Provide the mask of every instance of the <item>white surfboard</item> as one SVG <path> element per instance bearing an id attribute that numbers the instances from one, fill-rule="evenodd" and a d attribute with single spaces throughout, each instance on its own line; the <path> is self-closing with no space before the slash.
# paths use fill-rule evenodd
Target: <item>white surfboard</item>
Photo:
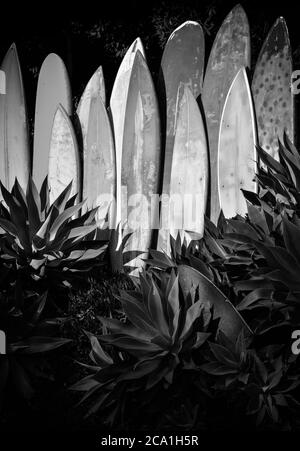
<path id="1" fill-rule="evenodd" d="M 76 111 L 80 122 L 82 135 L 83 145 L 83 156 L 85 159 L 86 149 L 86 145 L 88 129 L 89 116 L 92 99 L 97 98 L 99 95 L 104 105 L 106 104 L 105 85 L 102 67 L 101 65 L 94 73 L 87 84 L 81 97 Z"/>
<path id="2" fill-rule="evenodd" d="M 70 84 L 66 68 L 62 60 L 58 55 L 52 53 L 47 56 L 42 65 L 39 75 L 36 100 L 34 138 L 33 163 L 33 180 L 39 190 L 47 174 L 48 168 L 48 163 L 53 122 L 58 106 L 61 104 L 68 116 L 72 114 L 71 91 Z"/>
<path id="3" fill-rule="evenodd" d="M 83 190 L 83 199 L 86 199 L 85 209 L 99 208 L 96 217 L 99 227 L 104 227 L 104 222 L 108 213 L 108 229 L 112 229 L 114 224 L 114 203 L 116 175 L 115 166 L 115 155 L 113 137 L 109 120 L 100 92 L 97 97 L 93 97 L 91 100 L 87 133 L 87 151 L 84 159 Z"/>
<path id="4" fill-rule="evenodd" d="M 110 107 L 112 119 L 115 144 L 116 160 L 116 213 L 115 226 L 117 227 L 121 222 L 121 172 L 122 158 L 123 140 L 124 132 L 125 114 L 128 92 L 131 73 L 136 53 L 139 50 L 144 57 L 144 49 L 141 41 L 138 37 L 128 49 L 124 57 L 120 66 L 114 83 L 110 100 Z M 122 238 L 120 232 L 116 244 L 116 250 L 120 248 Z M 120 266 L 116 263 L 116 268 Z M 112 260 L 112 264 L 114 267 L 114 263 Z"/>
<path id="5" fill-rule="evenodd" d="M 48 180 L 50 191 L 50 202 L 52 203 L 68 185 L 72 181 L 73 183 L 70 197 L 78 192 L 79 194 L 76 201 L 80 201 L 81 196 L 80 195 L 81 186 L 80 181 L 80 165 L 78 148 L 76 138 L 71 121 L 62 105 L 59 105 L 54 116 L 51 135 L 48 165 Z"/>
<path id="6" fill-rule="evenodd" d="M 257 162 L 256 151 L 257 138 L 254 111 L 252 99 L 248 80 L 245 68 L 241 68 L 232 83 L 226 98 L 221 118 L 220 130 L 218 146 L 218 187 L 220 204 L 224 214 L 228 218 L 234 217 L 236 214 L 245 215 L 247 211 L 246 202 L 241 189 L 256 191 L 256 184 L 253 180 L 255 175 Z"/>
<path id="7" fill-rule="evenodd" d="M 22 76 L 16 46 L 13 44 L 9 49 L 5 56 L 1 65 L 1 78 L 0 109 L 0 179 L 9 191 L 13 186 L 16 177 L 24 190 L 26 188 L 30 171 L 30 158 L 28 128 L 28 123 L 25 98 Z"/>
<path id="8" fill-rule="evenodd" d="M 185 87 L 179 106 L 174 145 L 171 169 L 170 185 L 169 224 L 171 235 L 176 239 L 178 232 L 185 237 L 188 245 L 191 240 L 190 235 L 184 231 L 196 232 L 199 236 L 203 236 L 204 228 L 204 218 L 206 207 L 209 177 L 208 166 L 208 152 L 206 136 L 202 117 L 197 103 L 192 93 L 188 87 Z"/>

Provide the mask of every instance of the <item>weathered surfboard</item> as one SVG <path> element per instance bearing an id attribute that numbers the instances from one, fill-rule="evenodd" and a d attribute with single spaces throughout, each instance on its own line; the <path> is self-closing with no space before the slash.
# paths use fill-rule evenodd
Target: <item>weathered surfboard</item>
<path id="1" fill-rule="evenodd" d="M 204 35 L 201 25 L 197 22 L 187 21 L 177 28 L 170 36 L 165 47 L 161 63 L 161 68 L 159 80 L 159 95 L 165 99 L 166 125 L 164 170 L 163 181 L 163 193 L 169 194 L 170 177 L 171 171 L 172 157 L 175 135 L 176 126 L 175 126 L 177 110 L 177 106 L 180 102 L 180 97 L 178 98 L 178 89 L 183 85 L 189 87 L 195 98 L 199 96 L 202 90 L 205 48 Z M 183 88 L 179 92 L 183 94 Z"/>
<path id="2" fill-rule="evenodd" d="M 70 196 L 79 193 L 77 201 L 80 201 L 81 180 L 80 173 L 80 164 L 78 148 L 75 134 L 69 117 L 62 105 L 59 105 L 54 116 L 51 133 L 47 172 L 50 191 L 50 202 L 52 203 L 67 186 L 73 180 L 73 184 Z"/>
<path id="3" fill-rule="evenodd" d="M 233 81 L 226 98 L 224 107 L 221 118 L 218 151 L 218 175 L 219 201 L 225 217 L 230 218 L 237 214 L 244 215 L 247 211 L 246 202 L 241 189 L 243 189 L 256 192 L 256 184 L 253 180 L 256 172 L 256 147 L 257 141 L 254 111 L 250 89 L 245 68 L 241 68 Z"/>
<path id="4" fill-rule="evenodd" d="M 203 235 L 204 227 L 204 218 L 206 206 L 209 176 L 208 169 L 208 153 L 206 137 L 204 126 L 200 111 L 197 102 L 189 88 L 185 86 L 184 91 L 180 101 L 177 121 L 171 170 L 170 189 L 170 203 L 169 226 L 171 234 L 175 239 L 178 233 L 185 230 L 195 232 L 201 236 Z M 191 240 L 187 233 L 185 237 L 188 244 Z"/>
<path id="5" fill-rule="evenodd" d="M 292 142 L 294 139 L 294 102 L 293 95 L 291 91 L 292 67 L 292 55 L 286 23 L 283 18 L 279 18 L 272 27 L 264 43 L 257 61 L 253 78 L 252 87 L 258 130 L 258 140 L 261 147 L 272 156 L 278 160 L 278 138 L 283 142 L 283 134 L 285 130 Z"/>
<path id="6" fill-rule="evenodd" d="M 209 303 L 213 309 L 213 318 L 219 320 L 219 328 L 227 337 L 233 341 L 235 341 L 242 330 L 247 334 L 251 334 L 252 332 L 242 317 L 233 305 L 219 289 L 206 277 L 195 269 L 185 265 L 179 265 L 178 268 L 179 282 L 184 295 L 187 296 L 192 289 L 198 289 L 199 299 L 206 303 Z"/>
<path id="7" fill-rule="evenodd" d="M 72 113 L 71 92 L 69 78 L 64 63 L 58 55 L 52 53 L 47 56 L 43 63 L 39 74 L 36 101 L 35 114 L 34 144 L 33 157 L 33 179 L 38 189 L 40 188 L 47 174 L 53 120 L 60 103 L 69 117 Z"/>
<path id="8" fill-rule="evenodd" d="M 100 92 L 99 94 L 91 99 L 87 133 L 87 149 L 83 164 L 83 199 L 86 199 L 85 209 L 99 208 L 96 218 L 99 226 L 103 228 L 106 216 L 108 213 L 108 228 L 112 230 L 114 223 L 114 203 L 116 175 L 115 166 L 115 157 L 113 137 L 108 116 Z"/>
<path id="9" fill-rule="evenodd" d="M 100 66 L 94 73 L 87 84 L 83 93 L 81 97 L 76 111 L 80 122 L 82 135 L 83 149 L 83 153 L 84 157 L 87 150 L 87 136 L 89 119 L 90 107 L 92 99 L 100 95 L 101 98 L 104 105 L 106 104 L 105 84 L 104 79 L 102 67 Z"/>
<path id="10" fill-rule="evenodd" d="M 7 189 L 11 189 L 14 183 L 16 176 L 22 188 L 26 188 L 30 171 L 30 153 L 29 148 L 28 125 L 25 98 L 21 71 L 16 46 L 13 44 L 9 49 L 1 65 L 2 81 L 2 87 L 0 95 L 0 179 Z"/>
<path id="11" fill-rule="evenodd" d="M 117 228 L 121 223 L 121 174 L 122 156 L 125 114 L 129 84 L 134 60 L 136 53 L 139 50 L 144 56 L 144 49 L 141 41 L 138 37 L 130 46 L 125 55 L 118 70 L 111 94 L 110 103 L 110 112 L 112 117 L 116 159 L 116 208 L 115 227 Z M 120 270 L 120 252 L 115 252 L 113 248 L 111 250 L 111 263 L 113 270 Z M 119 251 L 121 246 L 122 241 L 121 230 L 117 229 L 117 236 L 114 237 L 114 242 L 110 245 L 117 251 Z"/>
<path id="12" fill-rule="evenodd" d="M 225 99 L 232 81 L 241 67 L 250 67 L 250 36 L 248 20 L 243 8 L 238 4 L 228 15 L 221 26 L 214 42 L 209 58 L 206 70 L 203 86 L 202 101 L 205 113 L 209 145 L 210 171 L 210 219 L 216 224 L 220 213 L 220 206 L 218 192 L 218 179 L 217 170 L 218 148 L 218 142 L 220 127 L 220 121 Z"/>
<path id="13" fill-rule="evenodd" d="M 143 255 L 134 257 L 127 265 L 140 269 L 143 265 L 141 258 L 146 258 L 151 242 L 154 222 L 158 215 L 158 201 L 151 206 L 151 196 L 158 193 L 161 157 L 160 146 L 160 129 L 157 98 L 151 76 L 145 60 L 140 51 L 137 51 L 134 62 L 130 79 L 125 115 L 122 166 L 122 186 L 127 187 L 127 197 L 122 206 L 127 210 L 127 214 L 123 211 L 121 217 L 125 219 L 124 228 L 124 234 L 133 233 L 126 244 L 124 252 L 144 251 Z"/>

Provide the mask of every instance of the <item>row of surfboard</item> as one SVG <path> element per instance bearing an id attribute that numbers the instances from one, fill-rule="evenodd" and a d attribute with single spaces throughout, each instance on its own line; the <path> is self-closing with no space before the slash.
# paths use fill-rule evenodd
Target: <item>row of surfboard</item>
<path id="1" fill-rule="evenodd" d="M 37 91 L 34 130 L 33 161 L 31 166 L 26 109 L 22 79 L 16 47 L 12 46 L 6 55 L 0 69 L 0 180 L 10 189 L 16 176 L 24 188 L 30 171 L 38 188 L 47 174 L 51 189 L 50 196 L 53 201 L 69 181 L 73 179 L 73 192 L 87 200 L 86 209 L 100 205 L 98 220 L 103 223 L 108 212 L 109 227 L 114 228 L 121 220 L 125 228 L 113 234 L 112 263 L 115 268 L 121 266 L 117 251 L 125 235 L 134 230 L 126 244 L 126 251 L 146 251 L 153 242 L 153 227 L 157 227 L 159 204 L 155 195 L 163 192 L 157 247 L 168 252 L 169 231 L 175 235 L 179 229 L 188 229 L 203 234 L 205 211 L 215 223 L 222 209 L 226 217 L 245 213 L 247 208 L 240 189 L 255 190 L 256 150 L 257 142 L 275 157 L 278 153 L 277 138 L 281 138 L 284 130 L 294 140 L 294 104 L 291 90 L 292 62 L 288 33 L 284 18 L 279 18 L 272 28 L 263 46 L 253 75 L 251 92 L 247 70 L 250 66 L 250 34 L 247 16 L 239 4 L 226 17 L 216 37 L 205 69 L 205 44 L 203 31 L 199 23 L 188 21 L 172 32 L 164 50 L 156 93 L 141 41 L 137 38 L 126 53 L 118 71 L 107 108 L 107 102 L 102 67 L 98 68 L 88 83 L 76 110 L 73 112 L 70 82 L 63 62 L 56 54 L 50 54 L 45 60 L 40 70 Z M 130 266 L 141 266 L 143 254 L 132 259 Z M 174 200 L 171 210 L 163 201 L 171 196 Z"/>

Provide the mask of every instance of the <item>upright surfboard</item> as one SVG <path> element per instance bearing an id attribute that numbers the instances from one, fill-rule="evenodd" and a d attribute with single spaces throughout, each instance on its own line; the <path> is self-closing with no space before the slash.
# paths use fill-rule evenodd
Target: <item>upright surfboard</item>
<path id="1" fill-rule="evenodd" d="M 143 265 L 141 258 L 146 258 L 151 242 L 153 222 L 158 215 L 158 201 L 151 206 L 152 195 L 158 194 L 160 167 L 161 159 L 159 113 L 157 100 L 151 76 L 145 60 L 140 51 L 137 51 L 134 62 L 130 79 L 125 115 L 122 162 L 122 184 L 127 190 L 127 200 L 123 205 L 127 213 L 125 218 L 124 233 L 133 233 L 126 244 L 125 252 L 144 251 L 143 255 L 133 258 L 128 265 L 140 269 Z"/>
<path id="2" fill-rule="evenodd" d="M 177 28 L 170 36 L 167 42 L 163 53 L 159 78 L 159 95 L 162 118 L 164 139 L 165 141 L 162 191 L 164 196 L 170 196 L 170 183 L 172 159 L 176 128 L 176 120 L 178 112 L 178 106 L 181 101 L 181 96 L 184 91 L 184 86 L 188 86 L 196 99 L 201 93 L 202 89 L 204 66 L 205 47 L 204 34 L 200 24 L 192 21 L 187 21 Z M 165 229 L 161 228 L 159 232 L 157 247 L 162 250 L 167 251 L 169 244 L 169 235 Z M 161 219 L 162 225 L 168 219 L 164 217 L 165 208 L 161 208 Z"/>
<path id="3" fill-rule="evenodd" d="M 122 61 L 116 76 L 111 95 L 110 102 L 110 110 L 112 119 L 115 145 L 116 163 L 116 210 L 115 227 L 118 227 L 121 223 L 121 170 L 125 115 L 126 105 L 131 74 L 135 56 L 138 50 L 144 55 L 144 49 L 141 41 L 138 37 L 131 45 L 127 51 Z M 120 254 L 111 249 L 111 262 L 113 270 L 119 270 L 121 263 L 119 257 Z M 119 251 L 122 240 L 121 232 L 118 228 L 118 236 L 116 236 L 116 242 L 112 243 L 111 247 Z"/>
<path id="4" fill-rule="evenodd" d="M 221 26 L 215 39 L 209 58 L 206 70 L 203 86 L 202 101 L 205 113 L 209 145 L 210 173 L 210 219 L 216 224 L 220 213 L 220 207 L 218 191 L 218 177 L 217 172 L 218 148 L 218 144 L 221 116 L 227 94 L 233 80 L 241 67 L 250 67 L 250 34 L 248 20 L 243 8 L 238 4 L 228 15 Z"/>
<path id="5" fill-rule="evenodd" d="M 33 179 L 38 189 L 40 188 L 47 174 L 52 128 L 55 114 L 59 105 L 61 104 L 68 116 L 72 115 L 71 90 L 68 75 L 64 64 L 60 57 L 52 53 L 47 56 L 43 63 L 39 74 L 36 101 L 35 116 L 34 141 L 33 160 Z"/>
<path id="6" fill-rule="evenodd" d="M 80 122 L 82 134 L 83 146 L 83 153 L 84 158 L 87 150 L 87 138 L 89 118 L 90 108 L 92 100 L 99 95 L 104 105 L 106 104 L 105 84 L 104 79 L 102 67 L 100 66 L 94 73 L 87 84 L 81 97 L 76 111 Z"/>
<path id="7" fill-rule="evenodd" d="M 80 183 L 80 165 L 78 148 L 75 134 L 69 117 L 62 105 L 59 105 L 54 115 L 54 119 L 52 126 L 49 151 L 47 172 L 50 191 L 50 202 L 52 203 L 67 186 L 72 180 L 73 184 L 70 196 L 79 193 L 79 201 L 81 188 Z"/>
<path id="8" fill-rule="evenodd" d="M 91 99 L 87 133 L 87 148 L 84 160 L 83 189 L 83 199 L 86 199 L 85 208 L 89 209 L 98 207 L 97 220 L 99 226 L 104 227 L 103 223 L 108 213 L 108 228 L 112 229 L 114 225 L 114 206 L 115 186 L 116 178 L 114 145 L 110 122 L 100 92 L 99 94 Z"/>
<path id="9" fill-rule="evenodd" d="M 291 91 L 292 67 L 292 55 L 287 28 L 284 18 L 279 18 L 272 27 L 262 47 L 255 69 L 252 85 L 252 90 L 256 114 L 258 131 L 258 140 L 261 147 L 272 156 L 278 160 L 278 137 L 282 142 L 284 130 L 291 140 L 294 141 L 294 106 L 293 95 Z"/>
<path id="10" fill-rule="evenodd" d="M 187 21 L 177 28 L 170 36 L 165 47 L 161 63 L 161 69 L 159 82 L 160 96 L 165 97 L 166 103 L 166 121 L 165 153 L 163 183 L 163 192 L 169 195 L 169 190 L 173 148 L 175 139 L 177 106 L 180 102 L 181 98 L 178 98 L 178 89 L 183 86 L 188 86 L 196 99 L 201 94 L 203 78 L 205 47 L 203 30 L 199 23 L 191 21 Z M 183 88 L 179 92 L 183 94 Z"/>
<path id="11" fill-rule="evenodd" d="M 245 68 L 241 68 L 233 81 L 226 98 L 221 120 L 218 149 L 218 178 L 219 200 L 225 217 L 230 218 L 235 216 L 236 214 L 245 215 L 247 211 L 246 202 L 241 189 L 252 191 L 256 191 L 256 184 L 253 180 L 256 172 L 256 146 L 257 142 L 254 112 L 249 84 Z"/>
<path id="12" fill-rule="evenodd" d="M 30 153 L 29 148 L 28 125 L 25 98 L 21 71 L 16 46 L 13 44 L 9 49 L 1 65 L 2 81 L 2 89 L 0 93 L 0 179 L 7 189 L 11 189 L 14 183 L 16 176 L 22 188 L 26 188 L 30 171 Z"/>
<path id="13" fill-rule="evenodd" d="M 175 239 L 178 232 L 183 230 L 195 232 L 202 236 L 204 229 L 204 218 L 206 206 L 208 185 L 208 153 L 206 137 L 204 126 L 200 111 L 197 102 L 189 88 L 186 85 L 180 102 L 177 122 L 171 170 L 170 189 L 170 209 L 169 222 L 170 232 Z M 189 235 L 185 235 L 187 242 L 191 241 Z"/>

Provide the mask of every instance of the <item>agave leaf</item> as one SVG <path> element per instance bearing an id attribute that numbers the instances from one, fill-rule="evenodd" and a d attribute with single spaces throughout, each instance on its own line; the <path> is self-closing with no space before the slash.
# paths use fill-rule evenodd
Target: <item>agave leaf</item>
<path id="1" fill-rule="evenodd" d="M 275 268 L 281 269 L 285 272 L 289 272 L 296 281 L 299 274 L 300 268 L 298 264 L 296 259 L 284 248 L 277 246 L 272 247 L 268 246 L 269 247 L 258 244 L 257 243 L 257 247 L 259 251 L 266 259 L 270 267 Z"/>
<path id="2" fill-rule="evenodd" d="M 64 210 L 65 208 L 71 192 L 73 182 L 71 181 L 64 189 L 54 201 L 53 204 L 58 210 L 60 215 Z"/>
<path id="3" fill-rule="evenodd" d="M 30 243 L 28 235 L 28 229 L 27 225 L 26 210 L 22 210 L 22 206 L 16 198 L 10 193 L 6 189 L 0 181 L 0 184 L 2 195 L 9 209 L 10 215 L 11 215 L 11 219 L 18 231 L 18 237 L 20 241 L 23 248 L 29 253 L 31 249 Z"/>
<path id="4" fill-rule="evenodd" d="M 33 315 L 31 319 L 31 323 L 36 323 L 39 319 L 43 311 L 46 304 L 48 293 L 47 291 L 45 292 L 35 300 L 34 304 L 34 308 L 35 310 Z"/>
<path id="5" fill-rule="evenodd" d="M 237 373 L 237 369 L 221 363 L 217 362 L 210 362 L 200 366 L 201 369 L 205 372 L 212 375 L 217 376 L 223 376 Z"/>
<path id="6" fill-rule="evenodd" d="M 112 358 L 104 351 L 97 338 L 93 335 L 86 332 L 90 341 L 92 348 L 92 355 L 94 363 L 98 364 L 101 368 L 104 367 L 111 365 L 113 362 Z"/>
<path id="7" fill-rule="evenodd" d="M 31 258 L 30 265 L 33 269 L 37 270 L 42 266 L 44 265 L 47 260 L 47 258 L 45 257 L 38 259 L 32 259 Z"/>
<path id="8" fill-rule="evenodd" d="M 149 252 L 153 260 L 149 260 L 149 263 L 153 266 L 157 266 L 162 269 L 166 269 L 174 267 L 176 267 L 176 265 L 173 260 L 172 260 L 163 252 L 158 251 L 150 248 Z"/>
<path id="9" fill-rule="evenodd" d="M 78 194 L 77 193 L 75 194 L 66 202 L 65 209 L 69 208 L 75 205 L 77 197 L 78 197 Z"/>
<path id="10" fill-rule="evenodd" d="M 248 295 L 244 297 L 244 299 L 237 305 L 237 309 L 240 311 L 248 309 L 250 305 L 251 306 L 255 303 L 261 300 L 270 299 L 272 298 L 273 290 L 268 289 L 264 288 L 258 288 L 249 293 Z"/>
<path id="11" fill-rule="evenodd" d="M 286 216 L 284 216 L 283 219 L 283 236 L 285 245 L 290 254 L 293 255 L 296 260 L 300 265 L 300 228 L 296 226 L 291 222 L 288 220 Z"/>
<path id="12" fill-rule="evenodd" d="M 159 291 L 155 283 L 152 278 L 150 289 L 148 295 L 148 300 L 147 304 L 148 310 L 152 319 L 152 323 L 155 324 L 160 331 L 165 337 L 169 337 L 169 328 L 165 318 L 165 316 Z"/>
<path id="13" fill-rule="evenodd" d="M 41 242 L 38 240 L 44 240 L 42 241 L 46 242 L 46 238 L 50 228 L 52 220 L 53 220 L 53 207 L 51 207 L 43 223 L 40 228 L 36 231 L 36 234 L 37 242 Z M 35 237 L 33 237 L 33 240 L 35 240 Z"/>
<path id="14" fill-rule="evenodd" d="M 248 214 L 250 220 L 252 224 L 260 228 L 264 233 L 267 237 L 270 233 L 270 232 L 266 218 L 265 214 L 261 206 L 254 206 L 247 202 L 247 206 Z"/>
<path id="15" fill-rule="evenodd" d="M 241 236 L 245 235 L 249 238 L 255 241 L 259 239 L 259 237 L 256 232 L 254 228 L 249 224 L 243 221 L 233 220 L 227 220 L 227 222 L 233 229 L 237 234 Z"/>
<path id="16" fill-rule="evenodd" d="M 71 342 L 72 340 L 64 338 L 37 336 L 35 336 L 12 344 L 11 343 L 10 348 L 12 352 L 18 352 L 22 354 L 35 354 L 47 352 L 51 351 Z"/>
<path id="17" fill-rule="evenodd" d="M 29 232 L 30 240 L 35 235 L 37 230 L 39 230 L 41 223 L 41 218 L 40 214 L 41 208 L 40 200 L 38 192 L 32 180 L 29 179 L 27 187 L 26 197 L 28 213 L 29 228 Z"/>
<path id="18" fill-rule="evenodd" d="M 16 177 L 12 191 L 13 194 L 18 201 L 22 207 L 23 211 L 26 211 L 27 207 L 26 198 L 26 196 L 24 192 L 17 179 Z"/>
<path id="19" fill-rule="evenodd" d="M 186 340 L 191 332 L 192 332 L 192 328 L 195 321 L 200 317 L 203 307 L 203 301 L 199 300 L 191 305 L 188 309 L 186 313 L 184 326 L 182 331 L 181 334 L 180 338 L 182 341 Z"/>
<path id="20" fill-rule="evenodd" d="M 192 347 L 193 349 L 197 349 L 203 345 L 208 339 L 211 335 L 210 333 L 201 332 L 197 332 L 196 335 L 196 340 Z"/>
<path id="21" fill-rule="evenodd" d="M 78 227 L 72 228 L 70 232 L 69 231 L 68 239 L 75 239 L 75 241 L 81 240 L 86 236 L 97 228 L 97 225 L 95 224 L 93 225 L 89 225 Z"/>
<path id="22" fill-rule="evenodd" d="M 277 173 L 281 174 L 286 177 L 286 172 L 283 166 L 276 160 L 270 155 L 261 148 L 262 147 L 257 146 L 256 148 L 258 153 L 258 156 L 267 167 L 272 169 L 275 173 Z"/>
<path id="23" fill-rule="evenodd" d="M 129 336 L 113 334 L 114 335 L 104 335 L 98 338 L 100 341 L 106 344 L 111 345 L 121 350 L 123 350 L 137 357 L 146 355 L 147 354 L 153 354 L 161 351 L 160 347 L 151 342 L 146 340 L 142 340 L 141 338 L 134 338 Z"/>
<path id="24" fill-rule="evenodd" d="M 137 305 L 136 302 L 131 299 L 124 302 L 124 295 L 122 298 L 123 307 L 126 315 L 132 324 L 138 328 L 142 330 L 146 330 L 149 336 L 157 335 L 157 330 L 156 325 L 152 323 L 151 319 L 141 305 Z"/>
<path id="25" fill-rule="evenodd" d="M 99 386 L 99 382 L 95 380 L 93 375 L 90 375 L 83 378 L 71 386 L 70 389 L 75 391 L 79 391 L 88 392 L 92 389 L 95 388 L 100 388 Z"/>
<path id="26" fill-rule="evenodd" d="M 209 345 L 211 351 L 217 360 L 221 363 L 232 367 L 238 369 L 239 365 L 239 361 L 237 361 L 236 356 L 230 350 L 223 346 L 217 343 L 210 342 Z"/>
<path id="27" fill-rule="evenodd" d="M 58 231 L 64 224 L 70 220 L 73 215 L 74 215 L 82 208 L 83 202 L 80 203 L 74 206 L 67 208 L 63 213 L 59 214 L 52 225 L 50 229 L 50 241 L 54 240 L 55 237 Z"/>
<path id="28" fill-rule="evenodd" d="M 71 220 L 68 224 L 69 227 L 71 228 L 75 228 L 79 227 L 86 226 L 90 225 L 93 221 L 97 213 L 98 209 L 98 207 L 88 211 L 82 215 L 77 218 Z"/>
<path id="29" fill-rule="evenodd" d="M 143 329 L 138 329 L 122 322 L 118 320 L 110 318 L 98 317 L 103 325 L 109 329 L 111 333 L 116 334 L 122 334 L 134 337 L 135 338 L 139 338 L 139 337 L 145 340 L 149 340 L 151 339 L 153 335 L 151 333 L 149 334 L 147 329 L 141 330 Z"/>
<path id="30" fill-rule="evenodd" d="M 49 191 L 48 180 L 48 176 L 46 176 L 42 184 L 40 191 L 41 210 L 41 211 L 45 213 L 46 210 L 49 205 Z"/>
<path id="31" fill-rule="evenodd" d="M 191 292 L 192 287 L 198 288 L 199 292 L 199 300 L 203 302 L 209 302 L 213 308 L 214 315 L 213 316 L 214 319 L 220 319 L 219 325 L 219 329 L 224 332 L 227 336 L 233 340 L 237 337 L 241 330 L 245 329 L 248 333 L 252 332 L 241 316 L 222 292 L 208 279 L 196 270 L 185 265 L 178 266 L 179 282 L 185 296 Z"/>
<path id="32" fill-rule="evenodd" d="M 168 292 L 167 301 L 167 311 L 169 319 L 168 324 L 169 322 L 170 335 L 173 336 L 175 331 L 177 330 L 180 311 L 179 294 L 179 285 L 178 276 L 175 276 L 174 270 L 172 271 L 167 288 L 167 294 Z"/>
<path id="33" fill-rule="evenodd" d="M 0 217 L 0 226 L 7 232 L 15 237 L 18 237 L 18 231 L 14 224 L 10 221 L 6 219 Z"/>
<path id="34" fill-rule="evenodd" d="M 190 265 L 191 266 L 208 278 L 212 281 L 213 281 L 213 276 L 211 271 L 210 270 L 208 265 L 206 264 L 201 260 L 193 255 L 189 255 L 188 258 Z"/>

